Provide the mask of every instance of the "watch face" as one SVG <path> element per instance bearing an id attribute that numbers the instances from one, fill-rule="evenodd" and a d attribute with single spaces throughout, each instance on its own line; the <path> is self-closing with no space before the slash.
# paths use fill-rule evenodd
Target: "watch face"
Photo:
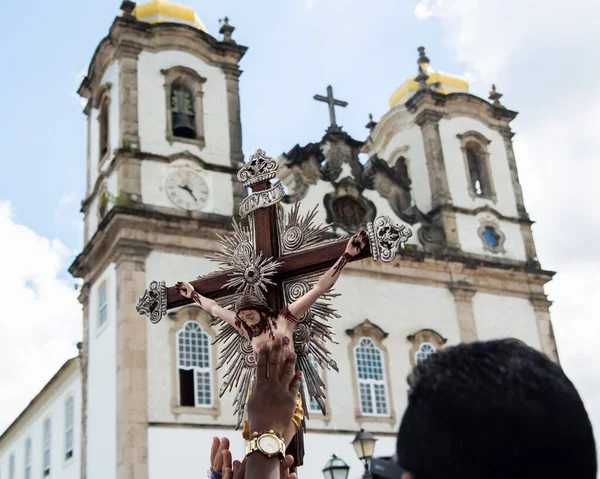
<path id="1" fill-rule="evenodd" d="M 196 210 L 201 209 L 204 205 L 208 196 L 208 188 L 204 180 L 200 174 L 190 169 L 184 168 L 172 171 L 168 176 L 166 182 L 166 191 L 169 198 L 176 206 L 186 210 Z"/>
<path id="2" fill-rule="evenodd" d="M 278 439 L 273 436 L 269 435 L 265 435 L 260 437 L 257 442 L 258 447 L 266 454 L 273 455 L 277 454 L 280 450 L 280 443 Z"/>

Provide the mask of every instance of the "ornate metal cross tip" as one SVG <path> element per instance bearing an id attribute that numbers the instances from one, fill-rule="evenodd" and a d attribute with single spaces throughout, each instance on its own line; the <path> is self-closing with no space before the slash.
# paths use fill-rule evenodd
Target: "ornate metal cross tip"
<path id="1" fill-rule="evenodd" d="M 388 216 L 379 216 L 374 222 L 367 225 L 367 231 L 369 238 L 371 253 L 374 261 L 380 259 L 384 262 L 391 262 L 400 248 L 404 248 L 404 244 L 413 234 L 411 228 L 404 225 L 394 223 Z"/>
<path id="2" fill-rule="evenodd" d="M 239 171 L 237 175 L 238 180 L 243 183 L 243 187 L 250 187 L 259 183 L 268 181 L 275 178 L 279 165 L 278 160 L 267 156 L 264 150 L 259 149 L 252 155 L 251 155 L 248 161 Z"/>
<path id="3" fill-rule="evenodd" d="M 158 323 L 167 312 L 167 290 L 165 281 L 152 281 L 149 287 L 139 299 L 136 308 L 137 312 L 141 315 L 146 315 L 149 320 L 153 323 Z"/>

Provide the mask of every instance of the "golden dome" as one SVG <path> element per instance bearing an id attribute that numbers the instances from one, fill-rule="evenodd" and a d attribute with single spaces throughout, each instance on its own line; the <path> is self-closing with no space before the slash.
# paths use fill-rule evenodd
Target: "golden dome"
<path id="1" fill-rule="evenodd" d="M 192 8 L 172 3 L 167 0 L 152 0 L 150 2 L 136 6 L 133 13 L 138 20 L 150 23 L 178 23 L 188 25 L 199 29 L 208 34 L 206 27 L 196 14 Z"/>
<path id="2" fill-rule="evenodd" d="M 420 55 L 418 61 L 419 66 L 427 76 L 426 84 L 432 86 L 437 93 L 446 94 L 457 92 L 468 92 L 469 85 L 466 80 L 458 76 L 436 71 L 430 65 L 430 61 L 425 55 L 425 48 L 420 46 L 418 50 Z M 392 95 L 389 101 L 390 107 L 400 104 L 405 104 L 419 89 L 420 85 L 414 78 L 410 78 L 403 83 Z"/>

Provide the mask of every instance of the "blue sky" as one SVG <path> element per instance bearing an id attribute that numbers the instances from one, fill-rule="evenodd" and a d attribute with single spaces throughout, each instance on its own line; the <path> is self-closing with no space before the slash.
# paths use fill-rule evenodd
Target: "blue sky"
<path id="1" fill-rule="evenodd" d="M 543 267 L 559 272 L 547 289 L 554 304 L 552 312 L 562 364 L 580 390 L 596 424 L 600 427 L 600 381 L 596 372 L 600 357 L 597 346 L 600 330 L 594 294 L 598 293 L 597 269 L 600 262 L 600 222 L 597 214 L 600 140 L 597 124 L 600 102 L 596 82 L 600 69 L 593 61 L 600 23 L 600 2 L 592 0 L 375 0 L 367 1 L 333 0 L 230 0 L 217 2 L 182 0 L 195 9 L 213 35 L 218 35 L 219 19 L 227 14 L 235 28 L 234 39 L 250 49 L 242 61 L 241 94 L 244 149 L 246 156 L 260 146 L 274 156 L 296 145 L 319 140 L 328 124 L 327 106 L 311 98 L 332 84 L 336 98 L 350 102 L 348 108 L 337 110 L 338 123 L 357 139 L 365 139 L 369 112 L 377 119 L 387 111 L 389 95 L 407 78 L 416 74 L 417 46 L 424 45 L 435 69 L 468 76 L 472 92 L 485 98 L 493 82 L 504 95 L 503 104 L 521 113 L 513 123 L 517 160 L 527 208 L 535 222 L 534 235 Z M 81 333 L 80 314 L 66 268 L 83 243 L 79 206 L 84 194 L 86 141 L 86 123 L 76 91 L 96 47 L 119 12 L 120 1 L 54 3 L 32 0 L 28 2 L 4 2 L 2 16 L 8 20 L 0 31 L 0 91 L 0 157 L 3 169 L 0 175 L 0 301 L 5 305 L 0 340 L 0 363 L 20 362 L 19 375 L 0 370 L 0 382 L 11 392 L 0 412 L 0 430 L 9 422 L 70 354 Z"/>

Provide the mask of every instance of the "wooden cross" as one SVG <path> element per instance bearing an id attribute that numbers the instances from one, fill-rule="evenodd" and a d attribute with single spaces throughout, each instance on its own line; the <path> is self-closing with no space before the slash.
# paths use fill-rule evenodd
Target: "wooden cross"
<path id="1" fill-rule="evenodd" d="M 320 101 L 327 103 L 329 107 L 330 123 L 330 129 L 335 130 L 340 130 L 336 122 L 335 113 L 335 106 L 347 107 L 348 103 L 347 102 L 334 99 L 332 88 L 331 86 L 327 86 L 327 96 L 317 95 L 313 96 L 315 100 Z"/>
<path id="2" fill-rule="evenodd" d="M 307 249 L 284 254 L 278 229 L 277 205 L 285 194 L 281 183 L 271 183 L 279 166 L 277 160 L 267 157 L 262 150 L 257 150 L 238 174 L 238 179 L 253 191 L 240 203 L 240 217 L 253 215 L 254 238 L 254 254 L 276 260 L 279 265 L 274 275 L 269 277 L 272 284 L 268 284 L 265 298 L 270 307 L 275 311 L 280 311 L 283 305 L 284 295 L 284 282 L 329 269 L 343 254 L 348 242 L 347 238 L 312 246 Z M 410 229 L 402 225 L 395 225 L 388 217 L 380 217 L 367 227 L 369 239 L 368 247 L 349 261 L 357 261 L 371 256 L 376 260 L 391 261 L 399 248 L 412 234 Z M 138 302 L 137 310 L 141 315 L 145 315 L 154 323 L 159 322 L 168 310 L 191 304 L 192 300 L 179 295 L 175 286 L 168 287 L 162 282 L 153 281 L 148 289 Z M 233 270 L 224 270 L 189 282 L 197 292 L 206 297 L 216 300 L 235 293 L 225 284 L 231 279 Z"/>
<path id="3" fill-rule="evenodd" d="M 271 179 L 275 177 L 278 162 L 265 156 L 263 150 L 258 150 L 251 158 L 249 163 L 240 170 L 240 175 L 254 161 L 256 170 L 264 166 L 264 162 L 271 161 L 270 171 L 261 170 L 257 180 L 246 182 L 245 186 L 250 186 L 252 191 L 240 206 L 240 216 L 253 215 L 255 251 L 257 255 L 262 253 L 263 257 L 275 259 L 280 265 L 271 280 L 274 284 L 268 285 L 265 297 L 270 307 L 277 311 L 281 309 L 283 300 L 282 285 L 284 281 L 327 270 L 338 260 L 345 250 L 348 239 L 342 239 L 301 251 L 282 255 L 279 240 L 277 205 L 284 194 L 281 184 L 272 185 Z M 361 253 L 353 257 L 350 261 L 356 261 L 369 257 L 380 258 L 384 261 L 391 261 L 397 250 L 412 234 L 409 228 L 402 225 L 398 226 L 385 217 L 380 217 L 375 220 L 375 226 L 369 226 L 369 239 L 368 244 Z M 159 291 L 158 286 L 150 289 L 154 291 L 152 298 L 141 297 L 137 308 L 139 313 L 148 316 L 152 322 L 158 322 L 169 310 L 191 304 L 192 300 L 179 295 L 174 285 Z M 215 300 L 233 294 L 232 290 L 225 287 L 226 283 L 231 277 L 231 270 L 217 272 L 189 282 L 197 292 L 204 296 Z M 398 238 L 389 238 L 390 233 Z"/>

